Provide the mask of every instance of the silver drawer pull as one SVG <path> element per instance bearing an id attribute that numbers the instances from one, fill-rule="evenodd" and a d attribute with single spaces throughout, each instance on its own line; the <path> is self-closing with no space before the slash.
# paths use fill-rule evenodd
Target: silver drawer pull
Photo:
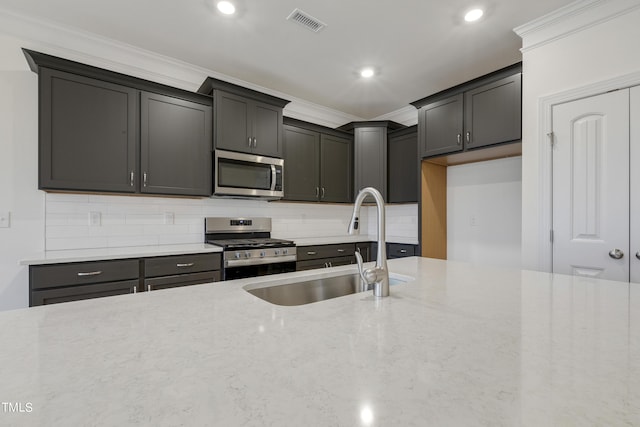
<path id="1" fill-rule="evenodd" d="M 195 265 L 196 264 L 192 262 L 190 263 L 180 263 L 176 264 L 177 267 L 182 268 L 191 267 Z"/>
<path id="2" fill-rule="evenodd" d="M 337 249 L 337 252 L 339 253 L 343 253 L 346 251 L 343 249 Z"/>
<path id="3" fill-rule="evenodd" d="M 307 255 L 315 255 L 318 253 L 314 251 L 309 251 L 308 250 Z"/>
<path id="4" fill-rule="evenodd" d="M 400 253 L 404 254 L 407 253 L 407 250 L 403 249 L 399 251 L 401 252 Z"/>
<path id="5" fill-rule="evenodd" d="M 91 272 L 79 272 L 78 271 L 77 276 L 81 277 L 90 276 L 94 276 L 102 274 L 102 271 L 93 271 Z"/>

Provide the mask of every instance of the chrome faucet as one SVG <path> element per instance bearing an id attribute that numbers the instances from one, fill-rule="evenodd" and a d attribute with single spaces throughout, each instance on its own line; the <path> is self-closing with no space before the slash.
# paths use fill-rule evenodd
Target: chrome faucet
<path id="1" fill-rule="evenodd" d="M 354 203 L 354 208 L 348 231 L 349 235 L 359 234 L 359 215 L 361 206 L 363 201 L 367 195 L 372 195 L 375 200 L 377 208 L 378 231 L 377 248 L 377 258 L 375 268 L 363 270 L 363 260 L 361 255 L 357 250 L 355 254 L 357 260 L 359 273 L 363 281 L 367 286 L 373 284 L 374 286 L 373 292 L 376 297 L 384 297 L 389 296 L 389 275 L 387 266 L 385 236 L 385 206 L 383 198 L 379 191 L 372 187 L 366 187 L 359 192 Z"/>

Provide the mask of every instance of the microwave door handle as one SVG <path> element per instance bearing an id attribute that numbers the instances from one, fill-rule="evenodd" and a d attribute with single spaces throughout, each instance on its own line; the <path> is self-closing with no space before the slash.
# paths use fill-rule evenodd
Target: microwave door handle
<path id="1" fill-rule="evenodd" d="M 273 191 L 275 191 L 276 183 L 276 166 L 272 164 L 271 167 L 271 186 L 270 190 Z"/>

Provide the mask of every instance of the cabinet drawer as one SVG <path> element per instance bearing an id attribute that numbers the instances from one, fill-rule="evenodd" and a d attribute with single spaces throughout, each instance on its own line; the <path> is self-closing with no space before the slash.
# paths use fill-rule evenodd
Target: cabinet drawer
<path id="1" fill-rule="evenodd" d="M 388 258 L 394 258 L 407 257 L 414 256 L 415 252 L 415 245 L 406 244 L 390 243 L 387 246 L 387 254 Z"/>
<path id="2" fill-rule="evenodd" d="M 302 246 L 297 248 L 297 259 L 298 261 L 328 258 L 354 255 L 355 251 L 355 243 L 348 243 L 346 244 L 337 244 L 313 246 Z"/>
<path id="3" fill-rule="evenodd" d="M 351 256 L 327 258 L 315 260 L 310 260 L 300 261 L 296 262 L 296 271 L 303 271 L 313 269 L 333 267 L 344 265 L 348 265 L 356 263 L 355 256 Z"/>
<path id="4" fill-rule="evenodd" d="M 218 270 L 221 268 L 221 253 L 208 253 L 206 254 L 197 254 L 148 258 L 144 260 L 144 276 L 148 277 L 169 276 L 190 273 Z"/>
<path id="5" fill-rule="evenodd" d="M 195 273 L 169 276 L 145 279 L 144 284 L 144 290 L 148 291 L 193 285 L 221 281 L 221 271 L 206 271 L 208 272 Z"/>
<path id="6" fill-rule="evenodd" d="M 138 280 L 133 280 L 105 283 L 73 286 L 32 291 L 30 297 L 30 306 L 35 306 L 52 304 L 111 296 L 133 293 L 135 288 L 138 284 Z"/>
<path id="7" fill-rule="evenodd" d="M 139 261 L 135 259 L 123 260 L 61 264 L 51 265 L 35 265 L 30 267 L 30 285 L 31 289 L 40 289 L 87 284 L 119 281 L 131 279 L 137 279 L 139 276 Z"/>

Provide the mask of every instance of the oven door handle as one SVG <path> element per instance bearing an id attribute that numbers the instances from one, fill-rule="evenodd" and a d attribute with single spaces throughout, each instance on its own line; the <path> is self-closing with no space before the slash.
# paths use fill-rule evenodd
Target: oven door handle
<path id="1" fill-rule="evenodd" d="M 276 185 L 276 181 L 277 175 L 276 170 L 276 166 L 272 164 L 271 167 L 271 184 L 270 189 L 271 191 L 275 191 Z"/>
<path id="2" fill-rule="evenodd" d="M 290 262 L 294 262 L 297 260 L 297 256 L 294 254 L 292 255 L 281 256 L 270 258 L 265 258 L 257 259 L 259 258 L 245 259 L 235 259 L 225 260 L 225 268 L 229 268 L 249 266 L 282 263 Z"/>

